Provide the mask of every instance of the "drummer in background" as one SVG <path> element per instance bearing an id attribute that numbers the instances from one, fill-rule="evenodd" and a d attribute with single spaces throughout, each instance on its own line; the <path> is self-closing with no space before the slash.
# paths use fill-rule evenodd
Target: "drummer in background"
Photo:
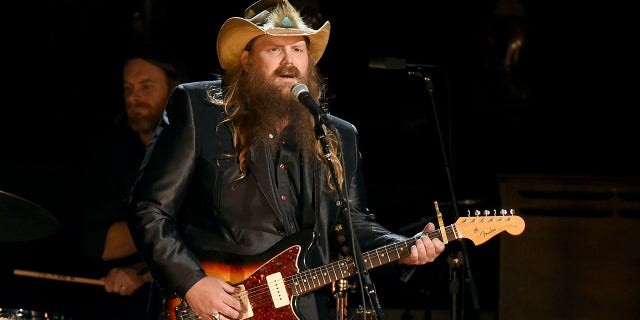
<path id="1" fill-rule="evenodd" d="M 96 310 L 93 319 L 117 320 L 136 319 L 145 319 L 155 306 L 148 305 L 150 294 L 153 294 L 152 276 L 140 258 L 131 238 L 128 227 L 124 220 L 125 206 L 129 191 L 156 127 L 162 117 L 167 99 L 172 89 L 178 84 L 187 81 L 186 71 L 179 59 L 164 49 L 147 45 L 137 50 L 125 61 L 123 72 L 123 82 L 125 109 L 116 119 L 113 127 L 106 131 L 92 147 L 93 157 L 86 175 L 87 201 L 84 209 L 85 237 L 84 247 L 89 258 L 96 263 L 105 282 L 105 295 L 97 297 Z"/>

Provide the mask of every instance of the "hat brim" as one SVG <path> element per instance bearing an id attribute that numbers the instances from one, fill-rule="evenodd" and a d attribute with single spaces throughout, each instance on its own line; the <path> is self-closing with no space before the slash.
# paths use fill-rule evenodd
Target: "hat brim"
<path id="1" fill-rule="evenodd" d="M 221 67 L 225 70 L 230 70 L 236 68 L 240 63 L 240 57 L 246 46 L 253 38 L 262 35 L 285 36 L 305 36 L 309 38 L 309 49 L 315 65 L 317 64 L 324 52 L 328 43 L 330 28 L 330 24 L 327 20 L 321 27 L 316 30 L 311 29 L 305 30 L 290 28 L 274 28 L 264 29 L 248 20 L 243 18 L 233 17 L 226 20 L 220 30 L 217 40 L 217 51 L 218 57 Z"/>

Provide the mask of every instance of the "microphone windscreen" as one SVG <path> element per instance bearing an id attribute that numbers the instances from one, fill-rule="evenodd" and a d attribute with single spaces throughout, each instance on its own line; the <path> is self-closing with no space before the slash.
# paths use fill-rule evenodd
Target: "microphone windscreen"
<path id="1" fill-rule="evenodd" d="M 303 83 L 296 83 L 296 84 L 292 86 L 291 91 L 292 95 L 296 98 L 298 99 L 300 94 L 304 92 L 308 93 L 309 91 L 307 86 Z"/>

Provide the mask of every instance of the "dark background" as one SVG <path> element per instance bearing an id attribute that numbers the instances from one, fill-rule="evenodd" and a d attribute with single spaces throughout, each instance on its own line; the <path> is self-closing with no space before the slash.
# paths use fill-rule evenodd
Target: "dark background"
<path id="1" fill-rule="evenodd" d="M 396 1 L 380 2 L 300 1 L 310 15 L 316 11 L 332 24 L 331 41 L 319 65 L 329 84 L 330 111 L 359 127 L 372 212 L 390 229 L 412 235 L 435 216 L 433 202 L 438 200 L 446 223 L 452 223 L 458 217 L 451 205 L 453 198 L 459 202 L 458 214 L 464 215 L 467 209 L 499 209 L 497 176 L 518 173 L 600 176 L 638 176 L 637 133 L 633 110 L 635 101 L 622 98 L 635 87 L 623 78 L 635 76 L 624 62 L 624 9 L 612 14 L 600 6 L 558 4 L 554 1 Z M 80 173 L 93 138 L 122 107 L 121 60 L 132 44 L 147 36 L 173 45 L 189 68 L 191 80 L 208 80 L 220 72 L 215 51 L 216 34 L 226 17 L 239 16 L 252 1 L 75 1 L 33 1 L 5 6 L 5 14 L 14 18 L 3 23 L 4 79 L 0 121 L 2 144 L 0 160 L 0 190 L 37 204 L 57 218 L 61 229 L 53 235 L 30 241 L 0 242 L 0 307 L 52 310 L 69 314 L 85 306 L 85 300 L 102 287 L 12 276 L 13 268 L 77 276 L 93 276 L 86 258 L 82 256 L 78 215 L 83 188 Z M 373 271 L 384 308 L 448 309 L 451 305 L 447 256 L 459 253 L 459 244 L 451 243 L 440 261 L 419 269 L 410 283 L 403 285 L 395 279 Z M 497 303 L 498 240 L 467 248 L 482 309 L 495 311 Z M 368 68 L 371 57 L 400 57 L 412 63 L 430 65 L 421 71 L 433 81 L 432 95 L 428 94 L 423 79 L 403 70 L 382 70 Z M 141 33 L 133 31 L 133 12 L 141 12 L 148 23 Z M 26 218 L 9 232 L 17 235 L 34 228 Z M 24 214 L 19 209 L 15 212 L 0 207 L 2 216 Z M 518 39 L 522 41 L 508 59 L 507 51 Z"/>

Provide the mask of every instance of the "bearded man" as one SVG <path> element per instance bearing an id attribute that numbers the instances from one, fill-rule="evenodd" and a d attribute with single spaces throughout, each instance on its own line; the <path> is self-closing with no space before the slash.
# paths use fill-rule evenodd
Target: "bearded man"
<path id="1" fill-rule="evenodd" d="M 316 66 L 328 43 L 330 24 L 326 22 L 316 30 L 306 25 L 297 9 L 285 0 L 257 1 L 242 17 L 232 17 L 223 24 L 217 39 L 218 59 L 225 73 L 221 81 L 208 81 L 183 84 L 174 89 L 167 106 L 167 116 L 157 129 L 131 195 L 129 223 L 133 238 L 156 280 L 170 298 L 167 310 L 193 320 L 198 317 L 217 319 L 327 319 L 328 292 L 325 285 L 332 280 L 353 275 L 352 266 L 330 272 L 321 268 L 340 256 L 346 244 L 340 244 L 335 233 L 344 228 L 343 212 L 348 212 L 358 244 L 365 250 L 408 240 L 403 236 L 391 232 L 375 221 L 375 215 L 368 212 L 357 132 L 353 125 L 330 114 L 323 115 L 323 122 L 292 95 L 292 86 L 303 83 L 316 102 L 321 101 L 323 85 Z M 394 262 L 409 265 L 421 265 L 435 260 L 444 250 L 444 244 L 438 239 L 418 237 L 397 252 Z M 434 231 L 434 225 L 430 223 L 425 230 Z M 310 274 L 299 271 L 317 268 Z"/>

